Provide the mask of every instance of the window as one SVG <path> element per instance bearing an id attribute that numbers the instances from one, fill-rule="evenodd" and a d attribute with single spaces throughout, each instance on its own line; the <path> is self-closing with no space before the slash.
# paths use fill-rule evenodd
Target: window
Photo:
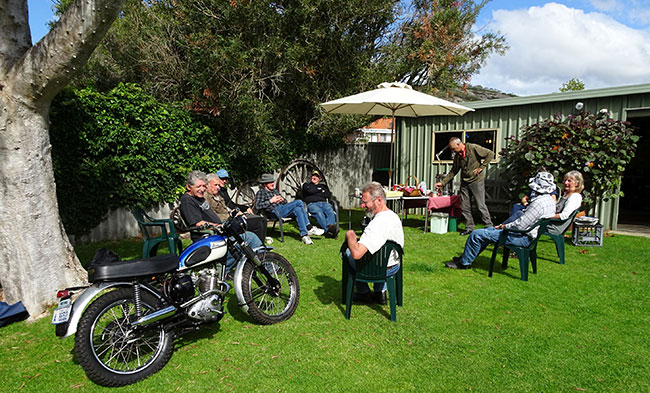
<path id="1" fill-rule="evenodd" d="M 497 149 L 497 129 L 483 129 L 479 130 L 465 130 L 451 131 L 433 132 L 433 146 L 432 161 L 436 162 L 452 160 L 452 152 L 448 147 L 449 140 L 453 137 L 458 137 L 464 143 L 473 143 L 484 147 L 493 151 L 496 157 Z"/>

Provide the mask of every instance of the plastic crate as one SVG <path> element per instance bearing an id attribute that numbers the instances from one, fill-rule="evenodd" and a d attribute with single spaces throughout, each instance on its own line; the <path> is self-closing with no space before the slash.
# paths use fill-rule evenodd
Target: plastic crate
<path id="1" fill-rule="evenodd" d="M 430 232 L 435 233 L 442 234 L 447 233 L 448 226 L 449 214 L 447 213 L 437 213 L 435 212 L 430 214 L 431 219 L 430 226 Z"/>
<path id="2" fill-rule="evenodd" d="M 575 222 L 573 223 L 572 240 L 573 245 L 578 246 L 584 246 L 601 247 L 603 240 L 603 226 L 600 224 L 583 224 Z"/>

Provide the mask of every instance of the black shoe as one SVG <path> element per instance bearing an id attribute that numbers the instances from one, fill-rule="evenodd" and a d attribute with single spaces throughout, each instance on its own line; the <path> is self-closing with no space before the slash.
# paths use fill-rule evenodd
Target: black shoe
<path id="1" fill-rule="evenodd" d="M 381 291 L 383 292 L 373 292 L 373 299 L 375 302 L 376 303 L 381 305 L 385 305 L 387 304 L 387 300 L 386 291 Z"/>
<path id="2" fill-rule="evenodd" d="M 445 264 L 445 267 L 449 268 L 454 269 L 462 270 L 471 268 L 471 265 L 463 265 L 458 258 L 459 257 L 454 257 L 454 260 Z"/>
<path id="3" fill-rule="evenodd" d="M 353 295 L 353 300 L 354 302 L 363 303 L 372 303 L 373 301 L 373 297 L 371 293 L 369 292 L 365 293 L 361 293 L 355 292 Z"/>
<path id="4" fill-rule="evenodd" d="M 463 236 L 471 234 L 473 230 L 466 230 L 462 232 L 461 231 L 460 235 Z"/>
<path id="5" fill-rule="evenodd" d="M 327 238 L 337 238 L 339 232 L 336 226 L 337 225 L 332 224 L 334 225 L 329 225 L 326 232 L 324 236 Z"/>

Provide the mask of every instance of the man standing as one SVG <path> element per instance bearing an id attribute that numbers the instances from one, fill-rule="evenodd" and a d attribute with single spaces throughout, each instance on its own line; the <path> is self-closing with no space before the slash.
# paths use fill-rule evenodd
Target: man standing
<path id="1" fill-rule="evenodd" d="M 302 184 L 302 199 L 307 205 L 307 209 L 316 219 L 320 227 L 326 230 L 325 237 L 334 238 L 338 235 L 338 229 L 336 225 L 336 215 L 331 205 L 328 201 L 332 194 L 327 185 L 321 182 L 322 176 L 318 170 L 314 170 L 311 174 L 310 181 Z"/>
<path id="2" fill-rule="evenodd" d="M 374 254 L 389 240 L 394 241 L 404 248 L 404 236 L 401 221 L 398 215 L 387 207 L 385 193 L 380 183 L 372 182 L 362 188 L 362 206 L 371 220 L 362 233 L 361 238 L 357 240 L 356 233 L 352 230 L 346 231 L 346 240 L 348 248 L 342 256 L 344 264 L 346 260 L 354 271 L 356 265 L 356 261 L 362 258 L 367 252 Z M 385 283 L 374 283 L 374 292 L 371 296 L 368 284 L 363 282 L 358 282 L 354 300 L 366 302 L 374 301 L 380 304 L 386 304 Z M 399 257 L 394 250 L 387 265 L 387 276 L 394 274 L 399 268 Z"/>
<path id="3" fill-rule="evenodd" d="M 469 235 L 474 229 L 474 222 L 471 207 L 470 193 L 474 198 L 478 209 L 481 215 L 481 219 L 486 226 L 493 226 L 489 211 L 485 203 L 485 170 L 490 162 L 494 159 L 494 153 L 490 150 L 476 144 L 471 143 L 463 144 L 458 137 L 452 137 L 449 142 L 450 149 L 456 153 L 453 161 L 453 165 L 451 171 L 441 182 L 435 183 L 434 187 L 442 187 L 452 180 L 457 173 L 461 170 L 461 185 L 460 190 L 462 214 L 466 223 L 466 230 L 460 233 L 463 235 Z"/>
<path id="4" fill-rule="evenodd" d="M 278 212 L 281 218 L 290 217 L 295 217 L 300 231 L 300 235 L 304 244 L 314 244 L 309 235 L 320 236 L 324 234 L 324 230 L 313 226 L 310 224 L 306 209 L 302 200 L 295 200 L 291 202 L 286 201 L 275 188 L 274 179 L 273 175 L 269 174 L 263 174 L 259 180 L 261 186 L 255 197 L 255 208 L 259 211 L 263 211 L 268 215 L 273 214 L 274 209 Z"/>
<path id="5" fill-rule="evenodd" d="M 467 239 L 464 251 L 460 257 L 454 257 L 451 262 L 446 263 L 445 267 L 456 269 L 469 269 L 476 258 L 490 243 L 497 243 L 504 228 L 519 230 L 529 230 L 526 234 L 509 232 L 505 244 L 523 247 L 527 247 L 537 235 L 538 228 L 530 229 L 540 219 L 553 217 L 556 210 L 555 201 L 550 194 L 556 189 L 553 176 L 547 172 L 540 172 L 534 178 L 529 179 L 529 187 L 538 195 L 532 199 L 520 217 L 511 222 L 493 227 L 479 229 L 471 233 Z"/>

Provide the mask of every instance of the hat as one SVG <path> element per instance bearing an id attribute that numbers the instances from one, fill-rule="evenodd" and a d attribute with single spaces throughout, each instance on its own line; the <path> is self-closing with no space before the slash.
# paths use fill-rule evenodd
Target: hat
<path id="1" fill-rule="evenodd" d="M 317 176 L 322 179 L 322 175 L 321 175 L 320 171 L 316 170 L 314 170 L 311 172 L 311 176 Z"/>
<path id="2" fill-rule="evenodd" d="M 556 190 L 556 186 L 553 175 L 547 172 L 540 172 L 533 178 L 529 178 L 529 187 L 534 191 L 541 194 L 549 194 Z"/>
<path id="3" fill-rule="evenodd" d="M 219 169 L 216 173 L 217 176 L 221 179 L 225 179 L 229 178 L 229 174 L 228 174 L 227 170 L 223 169 Z"/>
<path id="4" fill-rule="evenodd" d="M 265 173 L 264 175 L 263 173 L 259 179 L 259 181 L 261 184 L 265 184 L 274 182 L 275 180 L 274 176 L 271 174 Z"/>

